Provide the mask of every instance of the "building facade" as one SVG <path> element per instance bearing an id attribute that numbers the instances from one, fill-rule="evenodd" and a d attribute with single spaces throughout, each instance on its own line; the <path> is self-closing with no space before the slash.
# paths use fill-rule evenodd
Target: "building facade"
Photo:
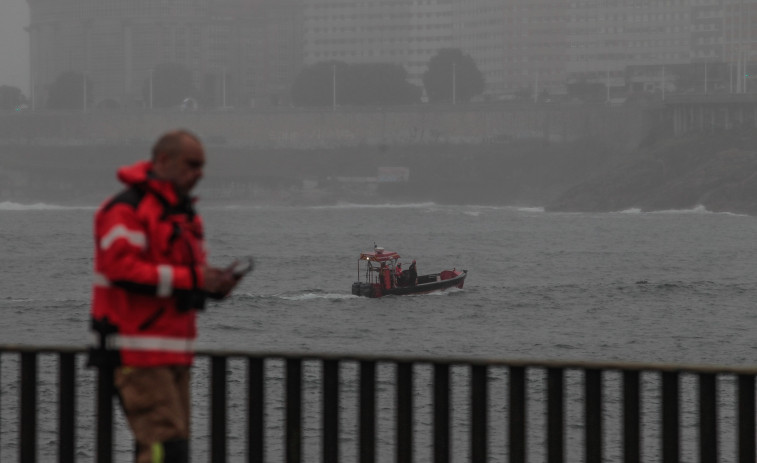
<path id="1" fill-rule="evenodd" d="M 348 63 L 383 63 L 400 64 L 407 70 L 410 83 L 421 85 L 422 74 L 426 69 L 429 60 L 439 49 L 452 47 L 452 0 L 377 0 L 371 1 L 349 0 L 304 0 L 304 61 L 307 65 L 325 61 L 342 61 Z"/>
<path id="2" fill-rule="evenodd" d="M 565 93 L 570 84 L 589 83 L 619 90 L 630 86 L 654 92 L 667 90 L 670 76 L 665 70 L 677 69 L 678 74 L 700 72 L 701 88 L 709 91 L 710 85 L 736 94 L 757 86 L 755 62 L 757 51 L 757 0 L 251 0 L 27 0 L 30 7 L 31 94 L 42 108 L 48 88 L 63 71 L 74 71 L 86 75 L 93 86 L 93 105 L 108 101 L 121 106 L 148 106 L 144 90 L 157 64 L 178 63 L 188 68 L 205 107 L 252 106 L 287 103 L 291 85 L 302 66 L 327 61 L 400 64 L 407 70 L 410 82 L 420 86 L 430 58 L 442 48 L 458 48 L 472 57 L 484 76 L 486 98 L 518 93 L 533 96 Z M 686 64 L 701 65 L 700 71 L 685 71 Z M 707 73 L 717 68 L 717 80 Z"/>
<path id="3" fill-rule="evenodd" d="M 288 85 L 299 70 L 301 59 L 302 30 L 299 0 L 28 0 L 30 11 L 29 35 L 32 94 L 42 107 L 49 87 L 62 72 L 71 71 L 86 75 L 93 87 L 94 105 L 108 102 L 125 107 L 149 105 L 144 90 L 149 83 L 153 68 L 162 63 L 178 63 L 190 70 L 194 84 L 207 106 L 247 105 L 278 100 L 288 96 Z"/>
<path id="4" fill-rule="evenodd" d="M 454 34 L 456 46 L 472 56 L 484 75 L 489 95 L 498 95 L 522 92 L 535 95 L 541 93 L 563 93 L 565 84 L 566 34 L 566 2 L 559 0 L 456 0 Z"/>

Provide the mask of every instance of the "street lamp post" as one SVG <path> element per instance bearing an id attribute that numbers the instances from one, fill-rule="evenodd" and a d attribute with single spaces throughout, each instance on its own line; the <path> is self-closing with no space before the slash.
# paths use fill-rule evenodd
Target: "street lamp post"
<path id="1" fill-rule="evenodd" d="M 332 63 L 332 112 L 336 112 L 336 65 Z"/>
<path id="2" fill-rule="evenodd" d="M 453 69 L 452 76 L 452 104 L 455 105 L 456 103 L 456 62 L 452 62 L 452 71 Z"/>
<path id="3" fill-rule="evenodd" d="M 87 103 L 88 105 L 87 98 L 87 90 L 86 73 L 83 73 L 83 112 L 87 112 Z"/>
<path id="4" fill-rule="evenodd" d="M 226 107 L 226 66 L 222 66 L 222 108 L 225 109 Z"/>
<path id="5" fill-rule="evenodd" d="M 149 109 L 152 110 L 153 108 L 153 71 L 152 67 L 149 71 Z"/>

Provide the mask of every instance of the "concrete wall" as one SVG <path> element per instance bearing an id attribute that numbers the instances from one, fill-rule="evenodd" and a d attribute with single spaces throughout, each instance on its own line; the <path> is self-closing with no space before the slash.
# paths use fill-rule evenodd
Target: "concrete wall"
<path id="1" fill-rule="evenodd" d="M 0 114 L 0 142 L 42 144 L 92 144 L 151 143 L 160 133 L 171 128 L 182 127 L 195 131 L 209 144 L 226 144 L 230 146 L 273 148 L 327 148 L 368 145 L 416 145 L 445 143 L 460 144 L 502 143 L 515 139 L 542 139 L 557 143 L 586 138 L 600 141 L 615 149 L 628 150 L 635 148 L 659 121 L 659 115 L 655 108 L 632 106 L 529 104 L 513 104 L 494 107 L 470 106 L 439 108 L 422 107 L 385 110 L 359 110 L 339 108 L 335 111 L 292 110 L 269 112 L 122 112 L 56 113 L 48 112 Z"/>

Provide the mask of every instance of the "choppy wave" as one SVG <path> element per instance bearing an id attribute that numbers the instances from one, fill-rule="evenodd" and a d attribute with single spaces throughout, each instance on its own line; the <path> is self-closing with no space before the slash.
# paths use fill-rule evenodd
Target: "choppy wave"
<path id="1" fill-rule="evenodd" d="M 68 206 L 45 203 L 39 203 L 25 204 L 9 201 L 2 201 L 0 204 L 0 211 L 29 211 L 52 210 L 93 210 L 97 208 L 94 206 Z"/>
<path id="2" fill-rule="evenodd" d="M 275 296 L 281 299 L 293 301 L 303 301 L 319 299 L 326 299 L 333 300 L 346 299 L 359 298 L 351 294 L 335 293 L 329 293 L 307 292 L 304 293 L 294 294 L 280 294 Z"/>

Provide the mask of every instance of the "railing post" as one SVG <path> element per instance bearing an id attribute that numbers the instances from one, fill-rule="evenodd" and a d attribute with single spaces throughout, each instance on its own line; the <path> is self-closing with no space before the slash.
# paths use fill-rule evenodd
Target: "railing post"
<path id="1" fill-rule="evenodd" d="M 602 370 L 588 369 L 585 372 L 585 443 L 586 463 L 602 463 Z"/>
<path id="2" fill-rule="evenodd" d="M 359 441 L 360 463 L 375 463 L 376 425 L 376 376 L 376 363 L 372 361 L 360 361 L 360 370 L 359 419 L 360 423 L 359 430 Z"/>
<path id="3" fill-rule="evenodd" d="M 450 383 L 449 372 L 450 368 L 448 364 L 439 363 L 434 365 L 434 417 L 433 422 L 434 444 L 434 463 L 448 463 L 450 458 L 450 449 L 449 445 L 450 429 Z"/>
<path id="4" fill-rule="evenodd" d="M 510 367 L 509 371 L 510 377 L 509 385 L 510 389 L 509 394 L 509 406 L 510 410 L 509 423 L 510 463 L 526 463 L 526 402 L 525 371 L 525 367 Z"/>
<path id="5" fill-rule="evenodd" d="M 227 426 L 226 420 L 227 390 L 226 384 L 227 358 L 222 356 L 211 356 L 211 391 L 210 389 L 211 400 L 210 427 L 211 431 L 211 461 L 214 463 L 225 463 L 227 456 L 226 442 Z"/>
<path id="6" fill-rule="evenodd" d="M 114 383 L 114 368 L 109 365 L 102 365 L 97 370 L 97 452 L 96 457 L 97 463 L 112 463 L 113 434 L 113 409 Z"/>
<path id="7" fill-rule="evenodd" d="M 662 373 L 662 440 L 661 444 L 663 452 L 663 457 L 662 461 L 665 463 L 678 463 L 680 454 L 679 431 L 679 374 L 676 372 L 669 372 L 667 371 Z"/>
<path id="8" fill-rule="evenodd" d="M 265 409 L 264 394 L 264 362 L 262 358 L 250 358 L 248 363 L 248 458 L 250 463 L 264 463 L 264 413 Z"/>
<path id="9" fill-rule="evenodd" d="M 408 362 L 398 362 L 397 367 L 396 390 L 397 409 L 396 422 L 396 459 L 397 463 L 412 463 L 413 457 L 413 364 Z"/>
<path id="10" fill-rule="evenodd" d="M 717 463 L 718 447 L 717 416 L 716 381 L 716 376 L 713 374 L 699 374 L 699 398 L 700 432 L 699 436 L 700 444 L 700 463 Z"/>
<path id="11" fill-rule="evenodd" d="M 564 373 L 562 368 L 548 368 L 547 373 L 548 377 L 547 381 L 548 385 L 547 391 L 548 395 L 547 428 L 548 463 L 562 463 L 564 460 Z"/>
<path id="12" fill-rule="evenodd" d="M 338 463 L 339 459 L 339 362 L 336 360 L 323 360 L 323 408 L 322 412 L 323 428 L 322 457 L 323 463 Z"/>
<path id="13" fill-rule="evenodd" d="M 299 463 L 302 458 L 301 450 L 302 440 L 302 359 L 286 359 L 286 459 L 287 463 Z"/>
<path id="14" fill-rule="evenodd" d="M 58 401 L 59 409 L 58 432 L 59 436 L 58 449 L 58 461 L 62 463 L 71 462 L 75 461 L 75 429 L 76 393 L 75 380 L 76 376 L 75 367 L 75 354 L 71 353 L 59 353 L 59 390 Z"/>
<path id="15" fill-rule="evenodd" d="M 37 352 L 21 352 L 20 417 L 21 422 L 20 431 L 20 453 L 19 455 L 21 463 L 36 463 L 37 431 Z"/>
<path id="16" fill-rule="evenodd" d="M 640 375 L 638 371 L 632 370 L 623 371 L 623 429 L 624 463 L 640 463 Z"/>
<path id="17" fill-rule="evenodd" d="M 488 432 L 487 412 L 488 402 L 488 388 L 487 382 L 488 370 L 485 365 L 472 365 L 471 371 L 471 461 L 476 462 L 487 462 Z"/>
<path id="18" fill-rule="evenodd" d="M 738 459 L 739 463 L 754 463 L 756 458 L 755 445 L 755 377 L 752 375 L 745 374 L 738 376 Z"/>

